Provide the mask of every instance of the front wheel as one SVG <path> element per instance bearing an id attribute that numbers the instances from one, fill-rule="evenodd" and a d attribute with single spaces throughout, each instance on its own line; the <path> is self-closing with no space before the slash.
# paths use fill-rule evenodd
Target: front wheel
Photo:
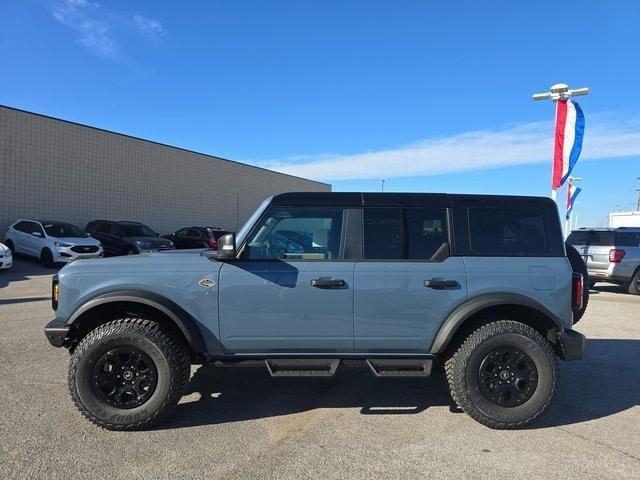
<path id="1" fill-rule="evenodd" d="M 186 348 L 181 341 L 172 338 L 153 321 L 141 318 L 122 318 L 103 325 L 90 332 L 79 344 L 72 355 L 68 375 L 68 386 L 75 404 L 82 414 L 96 425 L 111 430 L 136 430 L 149 428 L 164 419 L 177 404 L 189 379 L 190 367 L 189 357 Z"/>
<path id="2" fill-rule="evenodd" d="M 55 265 L 54 263 L 54 259 L 51 251 L 47 248 L 46 248 L 42 250 L 40 258 L 41 264 L 43 267 L 47 268 L 51 268 Z"/>
<path id="3" fill-rule="evenodd" d="M 486 324 L 468 336 L 461 346 L 445 363 L 445 370 L 452 397 L 459 407 L 481 424 L 496 429 L 512 429 L 525 426 L 540 417 L 550 404 L 556 387 L 558 375 L 557 360 L 548 342 L 533 328 L 515 321 L 504 320 Z"/>

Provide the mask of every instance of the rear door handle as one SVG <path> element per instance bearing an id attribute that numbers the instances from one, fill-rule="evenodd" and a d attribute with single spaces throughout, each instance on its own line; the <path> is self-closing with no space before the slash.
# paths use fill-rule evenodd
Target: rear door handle
<path id="1" fill-rule="evenodd" d="M 439 289 L 449 289 L 460 288 L 460 283 L 454 280 L 450 280 L 438 278 L 432 278 L 424 281 L 424 285 L 426 288 Z"/>
<path id="2" fill-rule="evenodd" d="M 311 285 L 314 287 L 324 289 L 339 289 L 346 288 L 347 284 L 345 280 L 326 277 L 322 277 L 320 278 L 311 280 Z"/>

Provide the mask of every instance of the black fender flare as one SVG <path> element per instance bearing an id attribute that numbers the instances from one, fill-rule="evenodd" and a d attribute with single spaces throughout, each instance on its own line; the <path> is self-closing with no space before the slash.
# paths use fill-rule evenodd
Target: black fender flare
<path id="1" fill-rule="evenodd" d="M 526 307 L 536 310 L 551 320 L 558 330 L 563 330 L 563 324 L 561 319 L 537 301 L 525 296 L 513 293 L 498 293 L 482 295 L 472 298 L 455 308 L 449 315 L 440 327 L 430 349 L 430 353 L 435 354 L 439 354 L 444 351 L 457 330 L 465 321 L 475 314 L 487 308 L 503 305 L 514 305 Z"/>
<path id="2" fill-rule="evenodd" d="M 72 313 L 67 322 L 68 325 L 73 325 L 75 321 L 85 313 L 96 307 L 110 303 L 121 302 L 137 303 L 154 308 L 166 315 L 180 330 L 185 337 L 192 350 L 196 353 L 205 353 L 205 348 L 202 334 L 197 326 L 196 321 L 190 314 L 174 302 L 158 294 L 142 290 L 129 289 L 108 292 L 95 296 L 84 303 Z"/>

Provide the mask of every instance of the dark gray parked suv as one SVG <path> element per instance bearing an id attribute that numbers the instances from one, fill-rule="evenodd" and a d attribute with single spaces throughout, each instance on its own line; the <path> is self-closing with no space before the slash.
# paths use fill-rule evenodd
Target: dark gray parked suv
<path id="1" fill-rule="evenodd" d="M 272 376 L 332 376 L 343 360 L 359 361 L 378 377 L 429 376 L 435 363 L 443 365 L 453 400 L 475 420 L 492 428 L 519 428 L 539 418 L 552 400 L 558 380 L 557 358 L 572 360 L 582 359 L 585 337 L 572 329 L 573 311 L 582 301 L 582 275 L 574 273 L 566 255 L 556 204 L 547 198 L 433 194 L 289 193 L 266 199 L 237 234 L 229 233 L 219 238 L 216 250 L 159 252 L 146 255 L 77 262 L 63 268 L 52 281 L 54 319 L 44 330 L 52 345 L 67 347 L 72 354 L 68 376 L 70 392 L 77 407 L 91 421 L 104 428 L 120 430 L 147 428 L 163 419 L 178 402 L 189 379 L 190 364 L 208 362 L 231 365 L 261 359 Z"/>
<path id="2" fill-rule="evenodd" d="M 619 284 L 627 288 L 628 292 L 636 295 L 640 294 L 639 282 L 640 278 L 640 227 L 622 227 L 618 228 L 584 228 L 573 231 L 566 242 L 573 245 L 583 258 L 587 266 L 590 285 L 593 286 L 596 282 L 601 281 Z"/>

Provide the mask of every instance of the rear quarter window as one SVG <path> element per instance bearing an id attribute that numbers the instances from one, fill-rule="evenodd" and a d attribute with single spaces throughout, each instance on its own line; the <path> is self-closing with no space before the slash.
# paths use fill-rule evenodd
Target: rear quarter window
<path id="1" fill-rule="evenodd" d="M 494 256 L 530 257 L 541 256 L 554 256 L 555 250 L 551 237 L 548 222 L 544 210 L 528 208 L 474 207 L 470 207 L 468 211 L 469 239 L 471 255 Z"/>

